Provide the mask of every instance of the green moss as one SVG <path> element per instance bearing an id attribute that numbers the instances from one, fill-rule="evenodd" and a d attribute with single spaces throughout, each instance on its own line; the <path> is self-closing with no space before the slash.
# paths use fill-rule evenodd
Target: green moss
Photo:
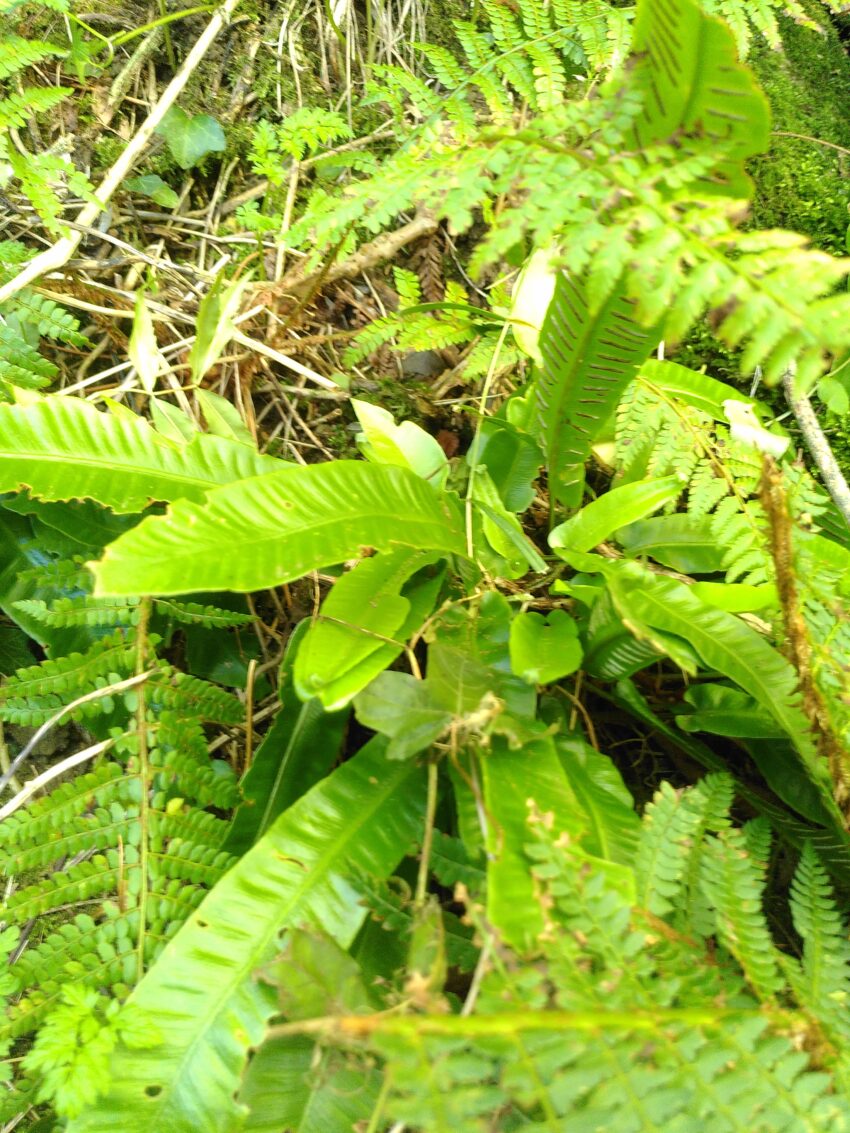
<path id="1" fill-rule="evenodd" d="M 446 47 L 451 50 L 457 48 L 457 41 L 451 21 L 457 19 L 474 20 L 476 4 L 471 4 L 466 0 L 436 0 L 429 6 L 426 16 L 426 33 L 427 42 Z"/>
<path id="2" fill-rule="evenodd" d="M 787 20 L 782 22 L 783 51 L 772 51 L 763 43 L 755 43 L 749 61 L 771 105 L 775 133 L 770 153 L 751 162 L 751 170 L 757 187 L 752 209 L 752 224 L 760 228 L 783 227 L 806 234 L 816 246 L 832 252 L 843 252 L 850 199 L 850 156 L 812 141 L 781 137 L 782 130 L 850 148 L 850 63 L 836 31 L 820 5 L 814 5 L 811 13 L 824 24 L 823 35 Z"/>
<path id="3" fill-rule="evenodd" d="M 772 51 L 763 40 L 755 40 L 748 60 L 771 105 L 774 130 L 806 135 L 850 148 L 850 61 L 822 6 L 813 4 L 810 13 L 824 25 L 823 35 L 787 20 L 782 20 L 783 50 Z M 850 199 L 850 155 L 813 142 L 774 135 L 769 153 L 749 163 L 756 188 L 748 225 L 761 229 L 782 228 L 803 233 L 814 245 L 832 253 L 844 254 Z M 712 375 L 740 384 L 739 351 L 730 351 L 715 339 L 707 325 L 703 322 L 694 328 L 682 345 L 669 355 L 676 361 L 697 369 L 705 364 Z"/>

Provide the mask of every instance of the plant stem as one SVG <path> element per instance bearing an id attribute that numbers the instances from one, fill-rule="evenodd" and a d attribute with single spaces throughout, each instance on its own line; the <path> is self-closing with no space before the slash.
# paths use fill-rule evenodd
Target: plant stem
<path id="1" fill-rule="evenodd" d="M 149 881 L 150 768 L 148 745 L 148 729 L 145 684 L 142 680 L 137 689 L 136 725 L 138 769 L 141 789 L 139 819 L 140 833 L 139 856 L 140 883 L 139 894 L 139 922 L 137 942 L 137 981 L 144 976 L 148 885 Z M 140 601 L 140 615 L 136 631 L 136 675 L 141 676 L 145 671 L 148 647 L 148 629 L 153 602 L 147 596 Z"/>
<path id="2" fill-rule="evenodd" d="M 148 116 L 115 163 L 107 172 L 96 191 L 96 200 L 85 205 L 76 219 L 83 230 L 93 224 L 146 148 L 155 130 L 184 89 L 199 63 L 241 0 L 226 0 L 210 20 L 177 72 Z M 54 242 L 52 246 L 33 258 L 16 276 L 0 287 L 0 304 L 4 303 L 45 274 L 61 269 L 74 254 L 83 237 L 83 231 L 76 230 Z"/>
<path id="3" fill-rule="evenodd" d="M 438 770 L 436 762 L 432 759 L 428 764 L 427 796 L 425 824 L 415 895 L 415 903 L 417 907 L 424 906 L 427 894 L 427 888 L 438 794 Z"/>
<path id="4" fill-rule="evenodd" d="M 833 453 L 808 396 L 795 390 L 795 369 L 790 366 L 783 376 L 783 385 L 787 399 L 807 446 L 821 473 L 825 485 L 834 503 L 841 513 L 846 523 L 850 526 L 850 487 Z"/>
<path id="5" fill-rule="evenodd" d="M 164 22 L 164 40 L 168 62 L 172 70 L 176 69 L 176 61 L 170 27 Z M 158 6 L 161 19 L 167 22 L 168 16 L 166 5 L 166 0 L 158 0 Z"/>

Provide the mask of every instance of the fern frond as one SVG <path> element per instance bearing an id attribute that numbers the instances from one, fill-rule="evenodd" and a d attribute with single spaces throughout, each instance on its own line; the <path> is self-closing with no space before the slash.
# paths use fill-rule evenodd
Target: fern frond
<path id="1" fill-rule="evenodd" d="M 44 844 L 35 844 L 30 833 L 27 829 L 19 843 L 13 841 L 17 861 L 21 869 L 37 869 L 66 858 L 117 845 L 120 840 L 127 848 L 138 842 L 138 807 L 131 798 L 134 785 L 131 780 L 116 778 L 111 785 L 111 791 L 102 793 L 102 805 L 93 806 L 92 810 L 68 819 L 60 832 L 53 828 Z"/>
<path id="2" fill-rule="evenodd" d="M 158 711 L 165 709 L 176 711 L 187 717 L 203 718 L 217 723 L 235 725 L 243 723 L 245 711 L 243 706 L 237 698 L 222 689 L 203 680 L 178 671 L 169 672 L 165 669 L 148 683 L 148 693 L 151 706 Z"/>
<path id="3" fill-rule="evenodd" d="M 676 792 L 667 782 L 662 785 L 645 811 L 643 828 L 635 869 L 639 885 L 639 903 L 654 915 L 667 916 L 675 909 L 689 874 L 693 877 L 693 862 L 707 831 L 716 830 L 725 824 L 734 793 L 734 783 L 730 776 L 717 774 L 708 776 L 696 787 L 683 793 Z"/>
<path id="4" fill-rule="evenodd" d="M 138 598 L 102 599 L 86 595 L 80 597 L 58 598 L 53 600 L 50 605 L 41 600 L 31 599 L 20 600 L 13 603 L 15 608 L 41 624 L 52 627 L 62 627 L 85 626 L 90 627 L 117 626 L 135 626 L 139 619 L 139 609 Z"/>
<path id="5" fill-rule="evenodd" d="M 133 919 L 112 917 L 99 922 L 89 915 L 80 913 L 60 926 L 45 939 L 26 949 L 15 963 L 14 970 L 20 986 L 30 991 L 10 1007 L 4 1028 L 14 1038 L 33 1032 L 60 1000 L 62 990 L 70 982 L 80 982 L 89 986 L 119 989 L 132 983 L 136 957 L 136 941 L 133 935 Z"/>
<path id="6" fill-rule="evenodd" d="M 101 895 L 105 888 L 112 888 L 117 882 L 122 865 L 116 852 L 105 855 L 97 855 L 77 863 L 34 884 L 15 891 L 4 908 L 10 921 L 20 924 L 54 910 L 81 905 L 93 897 Z M 131 849 L 127 860 L 130 865 L 134 864 L 134 854 Z"/>
<path id="7" fill-rule="evenodd" d="M 6 679 L 0 688 L 0 718 L 10 722 L 29 726 L 43 723 L 61 707 L 77 697 L 81 688 L 87 689 L 106 684 L 111 675 L 127 676 L 132 670 L 135 658 L 135 649 L 124 636 L 118 634 L 95 641 L 84 654 L 75 652 L 19 670 L 13 676 Z M 83 706 L 80 712 L 91 711 L 90 706 Z"/>
<path id="8" fill-rule="evenodd" d="M 616 1128 L 619 1133 L 648 1133 L 659 1128 L 692 1128 L 695 1116 L 728 1133 L 779 1128 L 817 1130 L 847 1129 L 850 1112 L 843 1094 L 830 1095 L 828 1076 L 811 1071 L 809 1062 L 745 989 L 734 961 L 719 963 L 679 933 L 635 928 L 624 891 L 598 864 L 589 869 L 578 847 L 533 821 L 530 854 L 548 915 L 547 931 L 537 944 L 537 963 L 506 953 L 484 979 L 473 1015 L 397 1016 L 391 1023 L 372 1018 L 372 1048 L 386 1060 L 388 1112 L 392 1119 L 430 1130 L 506 1130 L 527 1124 L 554 1129 Z M 698 1001 L 706 1010 L 688 1011 Z"/>
<path id="9" fill-rule="evenodd" d="M 36 114 L 47 112 L 60 102 L 68 95 L 72 93 L 71 88 L 55 87 L 28 87 L 0 99 L 0 130 L 6 130 L 10 128 L 19 128 L 25 124 L 29 118 Z"/>
<path id="10" fill-rule="evenodd" d="M 0 381 L 30 389 L 44 388 L 58 372 L 58 367 L 39 353 L 6 324 L 0 324 Z"/>
<path id="11" fill-rule="evenodd" d="M 488 18 L 490 29 L 499 52 L 495 65 L 511 87 L 515 89 L 522 100 L 529 106 L 533 106 L 536 98 L 533 67 L 530 60 L 522 50 L 525 38 L 524 33 L 516 17 L 508 6 L 500 4 L 497 0 L 483 0 L 482 6 Z"/>
<path id="12" fill-rule="evenodd" d="M 48 843 L 57 830 L 77 816 L 82 814 L 91 806 L 100 804 L 115 792 L 115 781 L 123 776 L 123 769 L 116 763 L 104 762 L 94 769 L 58 786 L 49 794 L 31 802 L 26 810 L 9 816 L 0 826 L 0 845 L 18 844 L 22 847 L 30 846 L 49 849 Z"/>
<path id="13" fill-rule="evenodd" d="M 164 710 L 159 713 L 156 748 L 150 754 L 151 762 L 157 770 L 152 798 L 153 805 L 165 810 L 169 799 L 176 796 L 195 799 L 200 807 L 214 806 L 222 811 L 233 807 L 238 799 L 238 788 L 235 776 L 230 766 L 222 761 L 210 761 L 206 739 L 198 715 L 179 715 L 173 711 Z"/>
<path id="14" fill-rule="evenodd" d="M 237 612 L 210 605 L 206 605 L 192 602 L 179 602 L 172 599 L 155 599 L 154 604 L 157 611 L 181 623 L 198 625 L 208 628 L 234 628 L 251 624 L 256 620 L 254 615 Z"/>
<path id="15" fill-rule="evenodd" d="M 732 30 L 742 56 L 746 55 L 751 45 L 753 32 L 764 37 L 771 48 L 779 48 L 782 42 L 778 17 L 789 16 L 798 24 L 817 30 L 818 25 L 804 5 L 797 0 L 700 0 L 705 11 L 722 17 Z M 834 10 L 835 6 L 828 3 Z"/>
<path id="16" fill-rule="evenodd" d="M 68 312 L 59 307 L 54 301 L 25 288 L 10 301 L 9 307 L 34 327 L 41 336 L 54 339 L 78 347 L 90 346 L 88 339 L 79 332 L 79 322 Z"/>
<path id="17" fill-rule="evenodd" d="M 50 43 L 34 39 L 27 39 L 13 33 L 5 33 L 0 44 L 0 79 L 4 79 L 51 56 L 63 54 L 62 49 Z"/>
<path id="18" fill-rule="evenodd" d="M 800 976 L 795 990 L 802 1005 L 810 1007 L 835 1034 L 836 1045 L 846 1043 L 850 1037 L 850 1023 L 847 1019 L 847 1005 L 850 1001 L 850 951 L 844 919 L 836 903 L 830 879 L 811 844 L 804 845 L 791 887 L 790 902 L 793 925 L 804 942 Z"/>
<path id="19" fill-rule="evenodd" d="M 723 944 L 741 965 L 752 987 L 761 998 L 771 1000 L 783 985 L 776 950 L 772 941 L 762 907 L 762 899 L 765 883 L 764 873 L 747 849 L 745 836 L 740 830 L 730 829 L 708 839 L 702 869 L 702 886 L 715 911 L 718 934 Z"/>

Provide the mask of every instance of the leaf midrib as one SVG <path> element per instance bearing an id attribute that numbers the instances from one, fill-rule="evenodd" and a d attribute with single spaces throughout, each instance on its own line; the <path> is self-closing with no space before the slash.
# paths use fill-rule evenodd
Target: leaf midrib
<path id="1" fill-rule="evenodd" d="M 267 928 L 259 939 L 255 937 L 254 956 L 258 957 L 270 949 L 274 937 L 288 922 L 307 896 L 315 895 L 319 889 L 318 876 L 325 884 L 330 871 L 331 863 L 342 856 L 343 849 L 372 818 L 375 812 L 384 805 L 412 772 L 412 764 L 401 764 L 394 779 L 390 772 L 371 797 L 373 806 L 359 810 L 342 828 L 345 837 L 330 844 L 311 865 L 295 888 L 284 910 L 280 905 L 276 906 L 277 916 L 269 919 Z M 145 1111 L 146 1128 L 167 1129 L 166 1125 L 155 1120 L 169 1115 L 168 1106 L 184 1084 L 184 1075 L 178 1071 L 191 1064 L 193 1054 L 204 1045 L 207 1034 L 227 1003 L 233 999 L 246 980 L 243 966 L 235 966 L 231 963 L 229 968 L 232 978 L 215 986 L 224 990 L 214 997 L 209 996 L 206 1001 L 214 1004 L 202 1017 L 204 1026 L 196 1028 L 195 1037 L 176 1059 L 170 1060 L 176 1071 L 171 1077 L 167 1088 L 163 1090 L 154 1112 Z M 153 971 L 167 972 L 167 957 L 162 955 Z M 187 924 L 192 924 L 202 914 L 203 903 Z M 266 834 L 268 838 L 274 830 L 273 825 Z M 137 1002 L 135 991 L 130 1000 Z M 226 949 L 219 956 L 227 954 Z"/>

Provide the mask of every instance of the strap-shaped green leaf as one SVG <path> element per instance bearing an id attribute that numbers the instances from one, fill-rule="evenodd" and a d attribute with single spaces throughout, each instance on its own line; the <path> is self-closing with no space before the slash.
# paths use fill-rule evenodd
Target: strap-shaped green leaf
<path id="1" fill-rule="evenodd" d="M 170 943 L 131 996 L 131 1002 L 150 1014 L 163 1035 L 164 1043 L 148 1050 L 122 1050 L 113 1058 L 111 1090 L 68 1127 L 68 1133 L 146 1133 L 152 1129 L 176 1133 L 229 1133 L 240 1126 L 240 1112 L 234 1099 L 251 1047 L 260 1043 L 267 1021 L 277 1010 L 276 996 L 256 979 L 258 970 L 275 956 L 280 932 L 289 926 L 315 925 L 345 948 L 351 943 L 367 912 L 357 899 L 355 878 L 359 873 L 386 878 L 419 833 L 422 815 L 421 773 L 410 763 L 386 763 L 383 740 L 375 740 L 285 812 L 211 892 Z"/>
<path id="2" fill-rule="evenodd" d="M 98 595 L 149 593 L 172 594 L 220 590 L 253 591 L 300 578 L 306 573 L 359 556 L 368 547 L 386 551 L 403 546 L 465 555 L 466 547 L 461 510 L 451 497 L 439 494 L 409 470 L 354 461 L 337 461 L 305 467 L 287 466 L 273 474 L 223 486 L 209 493 L 202 504 L 180 500 L 164 516 L 151 516 L 109 546 L 100 562 L 93 564 Z"/>
<path id="3" fill-rule="evenodd" d="M 417 587 L 413 575 L 439 559 L 438 555 L 404 549 L 392 553 L 364 559 L 338 580 L 323 603 L 319 616 L 311 625 L 299 647 L 294 665 L 295 691 L 303 699 L 317 696 L 327 710 L 343 707 L 402 653 L 403 643 L 431 611 L 441 582 L 441 573 L 422 580 L 426 585 Z"/>
<path id="4" fill-rule="evenodd" d="M 0 404 L 0 492 L 29 488 L 32 495 L 51 502 L 90 498 L 121 513 L 139 512 L 152 501 L 201 500 L 209 490 L 228 482 L 255 477 L 287 466 L 282 461 L 258 453 L 253 448 L 220 437 L 198 433 L 183 447 L 155 432 L 143 418 L 128 414 L 103 413 L 89 403 L 76 398 L 56 396 L 28 405 Z"/>
<path id="5" fill-rule="evenodd" d="M 571 787 L 580 804 L 589 829 L 581 845 L 590 853 L 607 860 L 624 864 L 633 864 L 641 824 L 634 807 L 634 802 L 617 768 L 609 756 L 595 749 L 577 733 L 556 736 L 555 742 L 558 755 Z"/>
<path id="6" fill-rule="evenodd" d="M 640 383 L 651 389 L 656 389 L 709 415 L 717 421 L 727 423 L 727 418 L 723 406 L 724 400 L 733 399 L 748 405 L 757 406 L 758 402 L 733 386 L 677 363 L 651 358 L 644 363 L 639 374 Z"/>
<path id="7" fill-rule="evenodd" d="M 641 519 L 618 529 L 617 538 L 629 557 L 649 556 L 663 565 L 687 574 L 709 574 L 723 571 L 725 549 L 711 529 L 711 517 L 694 516 L 683 512 Z"/>
<path id="8" fill-rule="evenodd" d="M 565 548 L 581 552 L 589 551 L 605 540 L 617 529 L 643 518 L 676 499 L 683 489 L 682 482 L 674 475 L 627 484 L 613 489 L 587 505 L 576 515 L 550 532 L 549 542 L 553 549 Z"/>
<path id="9" fill-rule="evenodd" d="M 560 273 L 541 332 L 539 345 L 544 363 L 530 390 L 532 414 L 545 455 L 550 479 L 550 490 L 564 506 L 572 508 L 580 505 L 584 479 L 584 465 L 589 456 L 594 437 L 614 409 L 623 392 L 660 338 L 659 330 L 641 327 L 633 317 L 633 306 L 618 285 L 600 307 L 593 311 L 582 280 Z"/>
<path id="10" fill-rule="evenodd" d="M 722 162 L 712 164 L 710 173 L 697 181 L 695 193 L 749 198 L 753 186 L 742 165 L 746 158 L 765 151 L 769 147 L 770 117 L 767 101 L 749 70 L 738 61 L 735 40 L 727 25 L 706 15 L 694 0 L 647 0 L 637 5 L 633 49 L 639 61 L 632 80 L 644 93 L 643 113 L 635 128 L 638 150 L 670 139 L 686 154 L 706 150 L 725 156 Z"/>
<path id="11" fill-rule="evenodd" d="M 750 626 L 733 615 L 702 603 L 685 585 L 667 577 L 656 576 L 632 562 L 607 563 L 605 571 L 614 603 L 623 618 L 635 619 L 688 643 L 707 667 L 722 673 L 751 695 L 789 737 L 800 754 L 811 778 L 829 811 L 840 820 L 840 815 L 834 802 L 828 769 L 817 755 L 808 720 L 800 707 L 796 673 L 787 660 Z"/>

